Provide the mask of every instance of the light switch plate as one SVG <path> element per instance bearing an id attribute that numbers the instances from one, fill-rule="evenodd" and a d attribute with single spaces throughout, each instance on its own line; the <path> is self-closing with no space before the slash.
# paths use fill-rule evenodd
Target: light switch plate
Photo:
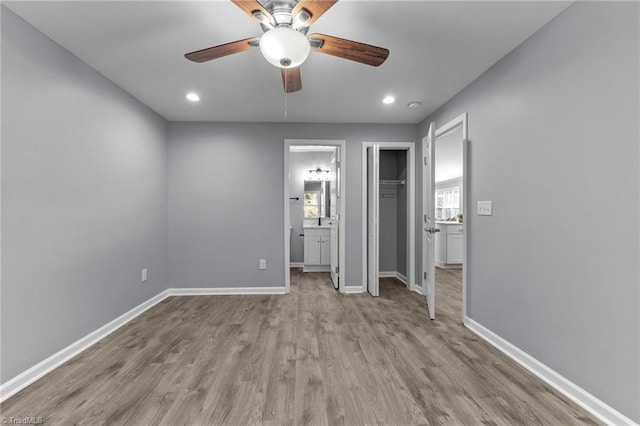
<path id="1" fill-rule="evenodd" d="M 477 215 L 487 216 L 491 216 L 492 214 L 492 201 L 478 201 L 477 206 Z"/>
<path id="2" fill-rule="evenodd" d="M 141 280 L 142 282 L 146 282 L 148 279 L 148 272 L 147 268 L 145 268 L 141 270 Z"/>

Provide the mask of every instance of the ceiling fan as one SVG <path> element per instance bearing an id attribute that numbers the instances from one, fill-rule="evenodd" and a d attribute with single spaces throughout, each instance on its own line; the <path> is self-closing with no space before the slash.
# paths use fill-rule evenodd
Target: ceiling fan
<path id="1" fill-rule="evenodd" d="M 188 53 L 184 56 L 189 60 L 200 63 L 249 50 L 253 47 L 259 47 L 266 60 L 281 69 L 284 91 L 289 93 L 301 90 L 302 86 L 299 66 L 305 61 L 311 50 L 373 66 L 380 66 L 387 58 L 390 53 L 387 49 L 323 34 L 312 34 L 307 36 L 310 26 L 339 0 L 230 0 L 237 6 L 259 23 L 265 33 L 260 37 L 248 38 Z"/>

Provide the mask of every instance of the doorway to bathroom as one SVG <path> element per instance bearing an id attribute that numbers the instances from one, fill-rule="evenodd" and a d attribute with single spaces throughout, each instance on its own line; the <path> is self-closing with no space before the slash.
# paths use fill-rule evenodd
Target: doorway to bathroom
<path id="1" fill-rule="evenodd" d="M 345 292 L 345 275 L 344 271 L 345 259 L 345 202 L 344 204 L 345 181 L 342 169 L 344 163 L 345 141 L 339 140 L 285 140 L 284 153 L 284 230 L 285 288 L 290 292 L 292 267 L 301 268 L 303 272 L 327 272 L 335 289 Z"/>

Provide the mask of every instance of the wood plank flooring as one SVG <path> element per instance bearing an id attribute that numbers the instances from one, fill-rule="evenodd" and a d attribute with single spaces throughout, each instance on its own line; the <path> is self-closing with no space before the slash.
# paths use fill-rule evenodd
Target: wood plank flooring
<path id="1" fill-rule="evenodd" d="M 379 299 L 364 295 L 342 295 L 333 289 L 328 274 L 292 271 L 292 292 L 288 295 L 171 297 L 5 402 L 0 409 L 2 417 L 42 416 L 45 425 L 99 424 L 162 425 L 377 425 L 530 425 L 599 424 L 598 421 L 461 326 L 460 300 L 461 286 L 460 271 L 437 271 L 438 308 L 435 322 L 427 319 L 425 298 L 406 290 L 396 279 L 382 279 Z"/>

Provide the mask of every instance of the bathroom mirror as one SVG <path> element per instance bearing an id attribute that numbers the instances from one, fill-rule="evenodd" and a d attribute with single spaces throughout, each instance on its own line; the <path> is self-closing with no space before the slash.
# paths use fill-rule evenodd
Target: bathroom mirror
<path id="1" fill-rule="evenodd" d="M 330 181 L 311 181 L 305 180 L 304 183 L 303 208 L 303 217 L 307 218 L 330 217 Z"/>

